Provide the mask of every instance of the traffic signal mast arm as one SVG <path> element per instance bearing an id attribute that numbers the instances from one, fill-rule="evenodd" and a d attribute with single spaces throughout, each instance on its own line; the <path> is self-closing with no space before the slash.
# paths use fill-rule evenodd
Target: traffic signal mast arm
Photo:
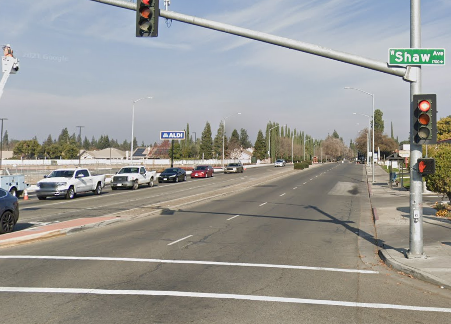
<path id="1" fill-rule="evenodd" d="M 215 30 L 230 34 L 239 36 L 275 45 L 308 53 L 346 63 L 393 75 L 402 77 L 407 81 L 417 81 L 410 79 L 409 68 L 401 67 L 389 67 L 387 63 L 370 59 L 347 53 L 341 52 L 315 45 L 285 38 L 234 26 L 200 18 L 160 9 L 159 16 L 169 19 Z M 120 0 L 90 0 L 98 2 L 136 11 L 137 9 L 136 3 L 132 3 Z"/>

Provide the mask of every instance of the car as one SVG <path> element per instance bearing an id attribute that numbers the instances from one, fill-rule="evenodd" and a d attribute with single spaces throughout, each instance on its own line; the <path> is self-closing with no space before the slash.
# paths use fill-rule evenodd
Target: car
<path id="1" fill-rule="evenodd" d="M 12 232 L 19 218 L 19 209 L 18 198 L 12 195 L 7 191 L 0 188 L 0 234 L 3 234 Z"/>
<path id="2" fill-rule="evenodd" d="M 112 190 L 116 190 L 119 188 L 130 188 L 134 190 L 138 189 L 139 185 L 148 185 L 149 187 L 153 187 L 156 174 L 156 171 L 152 171 L 146 170 L 145 166 L 127 166 L 122 168 L 112 177 L 111 186 Z"/>
<path id="3" fill-rule="evenodd" d="M 286 165 L 286 161 L 283 159 L 277 159 L 274 164 L 275 167 L 282 167 Z"/>
<path id="4" fill-rule="evenodd" d="M 163 172 L 162 171 L 158 177 L 158 181 L 159 183 L 166 182 L 173 182 L 186 181 L 186 172 L 184 169 L 178 168 L 167 168 Z"/>
<path id="5" fill-rule="evenodd" d="M 243 173 L 244 169 L 244 168 L 241 162 L 235 162 L 233 163 L 229 163 L 226 168 L 225 167 L 224 173 Z"/>
<path id="6" fill-rule="evenodd" d="M 196 166 L 191 173 L 191 178 L 198 178 L 203 177 L 207 178 L 209 177 L 213 177 L 214 170 L 212 166 L 208 165 L 198 165 L 200 166 Z"/>

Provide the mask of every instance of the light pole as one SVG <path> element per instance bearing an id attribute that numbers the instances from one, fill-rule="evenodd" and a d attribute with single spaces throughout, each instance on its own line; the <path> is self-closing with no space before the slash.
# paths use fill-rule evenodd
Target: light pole
<path id="1" fill-rule="evenodd" d="M 144 99 L 152 99 L 152 97 L 144 97 L 133 101 L 132 110 L 132 127 L 131 142 L 131 146 L 130 159 L 132 163 L 133 161 L 133 151 L 134 133 L 134 109 L 135 103 Z"/>
<path id="2" fill-rule="evenodd" d="M 3 124 L 4 120 L 9 120 L 6 118 L 0 118 L 1 120 L 1 133 L 0 138 L 1 136 L 0 143 L 0 171 L 2 167 L 2 159 L 3 143 Z"/>
<path id="3" fill-rule="evenodd" d="M 271 133 L 272 129 L 277 128 L 275 127 L 279 127 L 279 125 L 277 125 L 269 129 L 269 152 L 270 164 L 272 163 L 271 148 Z M 280 126 L 283 127 L 287 125 L 285 125 Z"/>
<path id="4" fill-rule="evenodd" d="M 355 115 L 358 114 L 369 118 L 368 120 L 368 124 L 367 141 L 367 165 L 369 165 L 370 161 L 369 157 L 370 145 L 370 121 L 372 117 L 368 115 L 354 112 L 353 114 Z"/>
<path id="5" fill-rule="evenodd" d="M 82 143 L 81 132 L 81 128 L 85 127 L 83 126 L 75 126 L 79 128 L 79 136 L 80 140 L 79 153 L 79 168 L 81 165 L 81 153 Z"/>
<path id="6" fill-rule="evenodd" d="M 350 89 L 362 92 L 363 93 L 371 96 L 372 98 L 372 180 L 373 184 L 375 182 L 374 167 L 374 140 L 375 142 L 374 134 L 374 130 L 375 126 L 374 121 L 374 102 L 375 104 L 374 94 L 367 92 L 357 88 L 350 87 L 346 87 L 343 89 Z"/>
<path id="7" fill-rule="evenodd" d="M 223 172 L 225 169 L 224 161 L 225 157 L 225 131 L 226 119 L 230 117 L 236 115 L 234 114 L 235 115 L 230 115 L 224 118 L 223 119 L 223 129 L 222 150 L 222 164 Z M 238 112 L 237 115 L 241 115 L 241 112 Z"/>
<path id="8" fill-rule="evenodd" d="M 292 164 L 294 164 L 294 160 L 293 156 L 294 150 L 294 134 L 293 132 L 292 139 L 292 147 L 291 154 L 292 158 L 291 161 L 292 159 Z"/>

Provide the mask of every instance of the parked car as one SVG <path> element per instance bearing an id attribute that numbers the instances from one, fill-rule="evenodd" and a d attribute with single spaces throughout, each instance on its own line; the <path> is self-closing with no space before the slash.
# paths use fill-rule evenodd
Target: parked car
<path id="1" fill-rule="evenodd" d="M 77 193 L 92 192 L 97 195 L 100 195 L 105 185 L 105 175 L 92 175 L 88 169 L 78 168 L 71 168 L 69 169 L 58 169 L 53 171 L 48 175 L 44 176 L 44 179 L 39 181 L 37 185 L 36 195 L 39 200 L 43 200 L 50 196 L 61 196 L 67 199 L 73 199 Z"/>
<path id="2" fill-rule="evenodd" d="M 196 167 L 195 167 L 191 173 L 191 178 L 196 178 L 203 177 L 207 178 L 209 177 L 213 177 L 214 170 L 212 166 L 208 165 L 200 165 Z"/>
<path id="3" fill-rule="evenodd" d="M 235 162 L 233 163 L 229 163 L 226 168 L 225 167 L 224 173 L 243 173 L 244 169 L 244 168 L 241 162 Z"/>
<path id="4" fill-rule="evenodd" d="M 166 168 L 158 177 L 158 181 L 159 183 L 166 182 L 173 182 L 186 181 L 186 172 L 184 169 L 178 168 Z"/>
<path id="5" fill-rule="evenodd" d="M 134 190 L 138 189 L 139 185 L 148 185 L 149 187 L 153 187 L 156 175 L 156 171 L 150 171 L 146 170 L 144 166 L 127 166 L 122 168 L 112 177 L 111 186 L 112 190 L 116 190 L 118 188 L 130 188 Z"/>
<path id="6" fill-rule="evenodd" d="M 286 161 L 283 159 L 277 159 L 275 162 L 274 166 L 277 167 L 284 167 L 286 165 Z"/>
<path id="7" fill-rule="evenodd" d="M 18 198 L 12 195 L 7 191 L 0 188 L 0 234 L 8 233 L 13 231 L 14 227 L 17 222 L 19 218 L 19 209 Z"/>

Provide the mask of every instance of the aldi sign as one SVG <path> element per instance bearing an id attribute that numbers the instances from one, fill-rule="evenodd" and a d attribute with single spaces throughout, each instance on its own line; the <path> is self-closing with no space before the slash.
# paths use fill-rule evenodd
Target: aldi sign
<path id="1" fill-rule="evenodd" d="M 389 49 L 389 64 L 392 65 L 445 65 L 445 49 L 437 49 L 415 48 L 409 48 L 407 49 Z"/>
<path id="2" fill-rule="evenodd" d="M 184 140 L 185 138 L 185 131 L 160 131 L 160 140 Z"/>

